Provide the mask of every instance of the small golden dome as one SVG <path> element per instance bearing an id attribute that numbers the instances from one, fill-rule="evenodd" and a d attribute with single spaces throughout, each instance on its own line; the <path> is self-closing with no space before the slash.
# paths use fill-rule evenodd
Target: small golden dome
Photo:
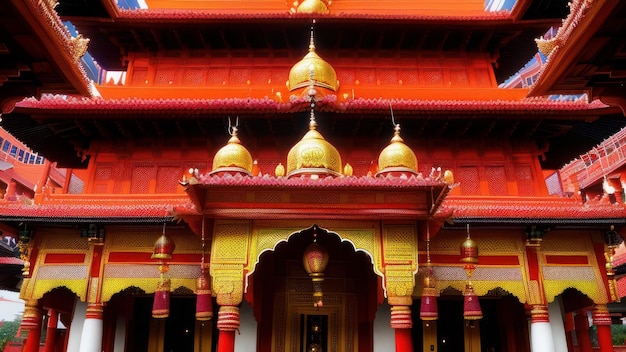
<path id="1" fill-rule="evenodd" d="M 237 129 L 235 126 L 233 129 L 232 135 L 227 144 L 220 149 L 214 156 L 211 174 L 221 172 L 239 172 L 248 175 L 252 175 L 253 161 L 252 157 L 249 152 L 241 143 L 237 134 Z"/>
<path id="2" fill-rule="evenodd" d="M 343 170 L 343 174 L 348 177 L 353 176 L 353 167 L 348 163 L 346 163 Z"/>
<path id="3" fill-rule="evenodd" d="M 312 85 L 336 91 L 338 88 L 337 76 L 333 67 L 315 52 L 315 46 L 313 40 L 313 31 L 312 33 L 309 48 L 309 52 L 297 63 L 292 67 L 289 74 L 288 87 L 290 91 L 300 88 L 310 86 L 312 82 L 314 84 Z"/>
<path id="4" fill-rule="evenodd" d="M 312 115 L 309 126 L 309 130 L 297 144 L 292 147 L 288 154 L 287 167 L 287 177 L 298 175 L 324 175 L 341 176 L 342 164 L 340 155 L 336 148 L 327 141 L 324 138 L 316 129 L 317 123 Z"/>
<path id="5" fill-rule="evenodd" d="M 297 13 L 319 13 L 326 14 L 329 12 L 329 8 L 323 0 L 304 0 L 297 8 Z"/>
<path id="6" fill-rule="evenodd" d="M 418 163 L 415 153 L 404 143 L 404 141 L 400 136 L 400 126 L 396 123 L 394 135 L 389 145 L 383 149 L 379 155 L 378 162 L 379 171 L 376 175 L 386 174 L 392 172 L 406 172 L 417 175 Z"/>
<path id="7" fill-rule="evenodd" d="M 285 175 L 285 169 L 281 162 L 276 166 L 275 171 L 276 178 L 277 177 L 284 177 Z"/>

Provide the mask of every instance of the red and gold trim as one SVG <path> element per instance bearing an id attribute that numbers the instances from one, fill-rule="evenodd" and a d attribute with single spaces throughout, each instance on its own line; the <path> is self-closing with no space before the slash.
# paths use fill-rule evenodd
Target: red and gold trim
<path id="1" fill-rule="evenodd" d="M 531 323 L 548 322 L 549 322 L 549 314 L 547 305 L 539 304 L 535 305 L 533 305 L 530 310 L 531 319 Z"/>
<path id="2" fill-rule="evenodd" d="M 412 320 L 411 311 L 409 306 L 391 306 L 391 327 L 394 329 L 411 329 L 413 325 Z"/>
<path id="3" fill-rule="evenodd" d="M 219 310 L 218 315 L 217 328 L 221 331 L 234 331 L 239 329 L 240 323 L 240 319 L 239 308 L 234 306 L 221 306 Z"/>

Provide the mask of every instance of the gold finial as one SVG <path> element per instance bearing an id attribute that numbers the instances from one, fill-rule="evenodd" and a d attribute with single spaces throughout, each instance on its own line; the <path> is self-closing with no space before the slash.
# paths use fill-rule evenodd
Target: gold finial
<path id="1" fill-rule="evenodd" d="M 405 142 L 404 141 L 400 135 L 400 133 L 401 129 L 400 124 L 395 124 L 394 129 L 394 135 L 391 140 L 392 143 L 403 142 Z"/>
<path id="2" fill-rule="evenodd" d="M 315 51 L 314 36 L 314 30 L 315 20 L 312 21 L 310 35 L 309 52 L 313 52 Z"/>

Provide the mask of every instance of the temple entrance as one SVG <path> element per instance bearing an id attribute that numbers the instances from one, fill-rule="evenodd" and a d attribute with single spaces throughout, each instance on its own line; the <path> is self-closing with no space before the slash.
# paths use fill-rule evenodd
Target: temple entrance
<path id="1" fill-rule="evenodd" d="M 439 318 L 431 323 L 436 325 L 436 345 L 423 344 L 423 337 L 434 332 L 426 329 L 419 321 L 419 299 L 413 304 L 414 317 L 413 338 L 416 351 L 456 352 L 460 351 L 471 352 L 481 351 L 494 352 L 526 352 L 530 350 L 527 319 L 524 305 L 515 297 L 500 290 L 493 290 L 492 295 L 479 298 L 483 314 L 483 318 L 479 320 L 465 320 L 463 316 L 463 297 L 459 294 L 442 294 L 438 300 Z"/>
<path id="2" fill-rule="evenodd" d="M 246 298 L 253 301 L 253 305 L 258 324 L 258 340 L 257 351 L 294 351 L 303 352 L 324 351 L 351 352 L 362 351 L 367 352 L 373 350 L 373 323 L 380 291 L 379 281 L 372 268 L 371 258 L 362 252 L 356 252 L 352 244 L 341 240 L 338 235 L 317 229 L 316 241 L 328 251 L 329 259 L 321 284 L 322 304 L 314 307 L 312 279 L 304 269 L 302 257 L 306 249 L 313 241 L 313 229 L 308 229 L 291 236 L 288 242 L 279 244 L 274 251 L 262 254 L 258 265 L 250 280 L 250 286 Z"/>

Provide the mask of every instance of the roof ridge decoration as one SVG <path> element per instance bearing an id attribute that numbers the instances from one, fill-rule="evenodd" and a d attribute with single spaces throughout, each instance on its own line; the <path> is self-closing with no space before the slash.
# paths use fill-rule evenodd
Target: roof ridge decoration
<path id="1" fill-rule="evenodd" d="M 304 107 L 308 105 L 308 97 L 294 97 L 287 102 L 280 102 L 268 97 L 258 98 L 187 99 L 189 98 L 159 99 L 127 98 L 123 99 L 86 98 L 55 95 L 43 95 L 41 99 L 27 98 L 17 103 L 14 107 L 27 110 L 36 109 L 42 112 L 46 110 L 89 111 L 125 111 L 129 110 L 154 111 L 174 110 L 217 111 L 232 113 L 244 111 L 266 111 L 278 113 L 289 113 L 305 111 Z M 472 113 L 476 111 L 543 111 L 547 109 L 558 111 L 582 111 L 612 108 L 598 100 L 590 102 L 584 99 L 573 101 L 558 101 L 546 99 L 542 97 L 529 97 L 519 100 L 496 100 L 488 102 L 476 100 L 432 100 L 410 99 L 366 98 L 359 97 L 341 102 L 333 93 L 317 99 L 318 110 L 330 112 L 352 112 L 366 109 L 370 110 L 374 109 L 387 110 L 390 102 L 394 104 L 395 110 L 408 111 L 413 111 L 417 114 L 425 114 L 431 111 L 451 111 Z"/>
<path id="2" fill-rule="evenodd" d="M 558 58 L 560 52 L 564 50 L 568 47 L 567 43 L 572 40 L 572 36 L 576 36 L 575 32 L 582 32 L 576 29 L 583 24 L 589 16 L 593 17 L 602 9 L 601 5 L 605 3 L 598 0 L 573 0 L 567 4 L 571 10 L 567 17 L 563 20 L 562 25 L 558 28 L 556 33 L 552 38 L 548 39 L 539 38 L 535 39 L 539 51 L 546 56 L 546 60 L 541 67 L 537 75 L 534 83 L 530 88 L 528 96 L 536 96 L 543 88 L 543 83 L 546 79 L 547 72 L 552 71 L 553 67 L 557 67 L 564 64 Z"/>
<path id="3" fill-rule="evenodd" d="M 311 18 L 312 13 L 298 12 L 295 5 L 291 11 L 281 11 L 276 8 L 261 12 L 260 11 L 217 9 L 173 9 L 169 8 L 149 9 L 119 9 L 119 16 L 115 19 L 126 20 L 139 20 L 147 22 L 176 21 L 184 22 L 223 19 L 239 20 L 246 19 L 262 19 L 273 20 L 278 19 Z M 347 19 L 371 19 L 417 21 L 430 21 L 434 22 L 445 21 L 465 22 L 470 21 L 511 21 L 511 15 L 509 11 L 486 12 L 452 15 L 454 16 L 411 12 L 395 13 L 390 13 L 378 11 L 374 12 L 330 12 L 326 14 L 320 13 L 314 13 L 314 15 L 326 18 Z"/>

